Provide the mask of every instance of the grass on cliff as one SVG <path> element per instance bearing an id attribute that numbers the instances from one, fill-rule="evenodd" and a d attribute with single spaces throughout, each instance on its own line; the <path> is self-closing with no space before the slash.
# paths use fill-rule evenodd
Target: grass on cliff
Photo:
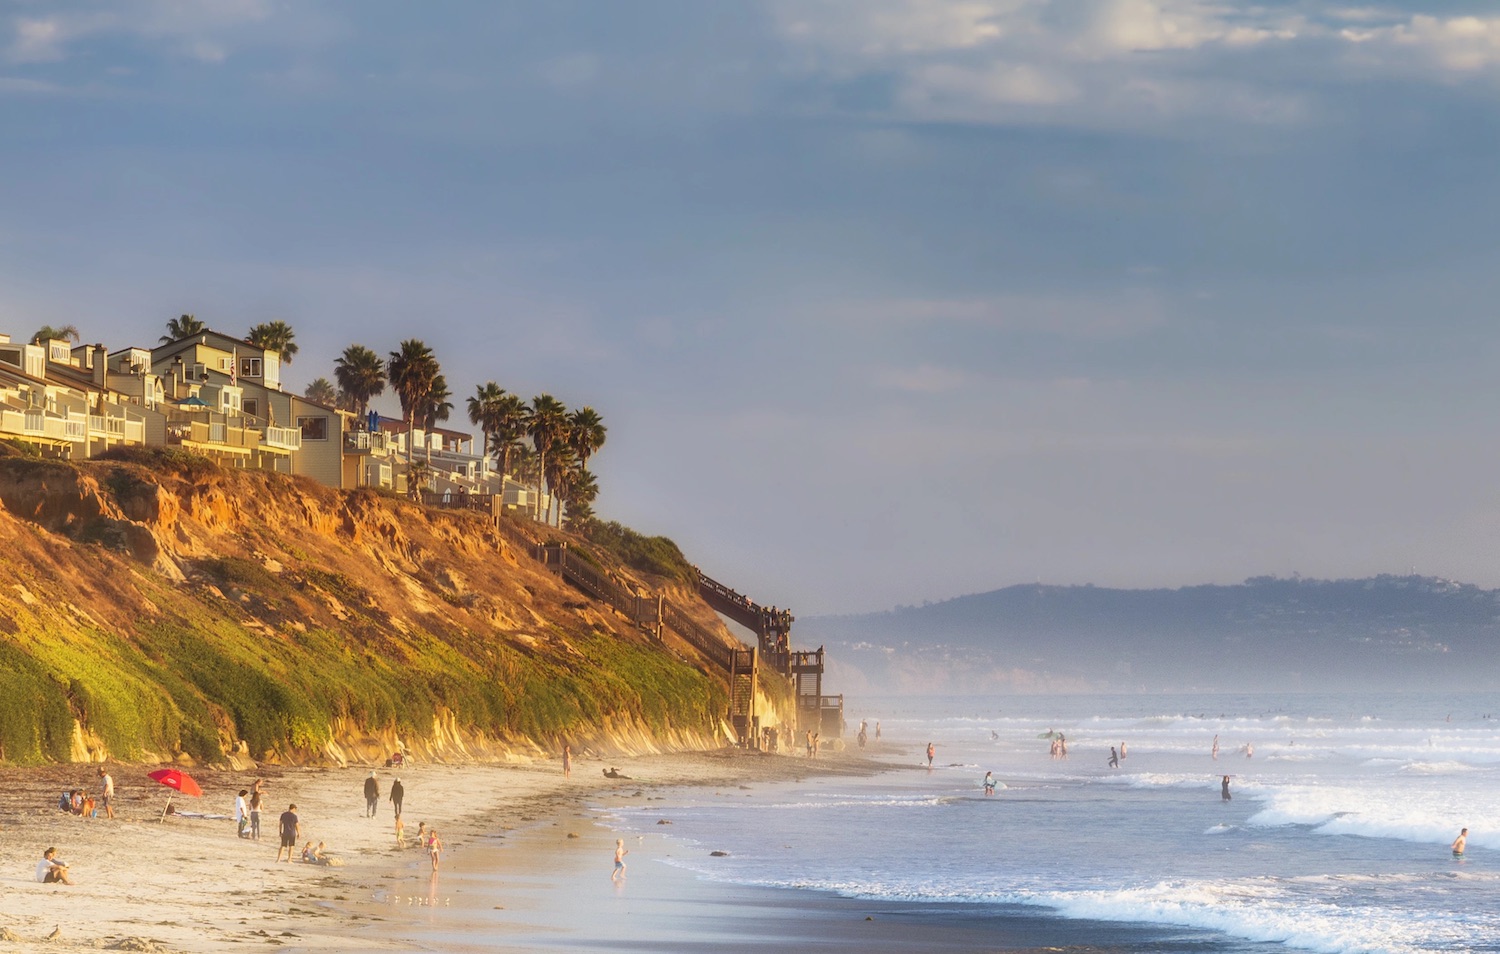
<path id="1" fill-rule="evenodd" d="M 591 523 L 586 533 L 586 539 L 631 568 L 678 581 L 693 587 L 697 586 L 697 571 L 671 539 L 661 536 L 645 536 L 617 522 Z"/>

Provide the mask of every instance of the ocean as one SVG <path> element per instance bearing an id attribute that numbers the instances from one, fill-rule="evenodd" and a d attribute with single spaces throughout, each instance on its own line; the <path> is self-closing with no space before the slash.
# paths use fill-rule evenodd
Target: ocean
<path id="1" fill-rule="evenodd" d="M 1001 918 L 1008 912 L 1095 924 L 1104 938 L 1112 926 L 1153 929 L 1149 950 L 1248 952 L 1303 950 L 1329 954 L 1500 951 L 1500 694 L 1140 695 L 849 700 L 849 747 L 861 718 L 869 721 L 870 742 L 864 753 L 890 764 L 871 778 L 822 777 L 731 792 L 675 790 L 665 802 L 611 808 L 610 825 L 629 835 L 664 837 L 675 847 L 666 861 L 714 882 L 823 893 Z M 1470 830 L 1466 856 L 1455 860 L 1449 846 L 1464 826 Z M 1053 733 L 1066 737 L 1067 758 L 1050 756 Z M 1002 783 L 992 797 L 981 792 L 986 770 Z M 1108 764 L 1111 745 L 1127 750 L 1117 769 Z M 1230 775 L 1231 801 L 1222 800 L 1222 775 Z M 927 743 L 936 745 L 932 769 L 924 758 Z"/>

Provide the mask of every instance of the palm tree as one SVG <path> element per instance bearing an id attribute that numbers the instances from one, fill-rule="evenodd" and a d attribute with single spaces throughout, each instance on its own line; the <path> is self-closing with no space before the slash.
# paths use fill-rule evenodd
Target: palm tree
<path id="1" fill-rule="evenodd" d="M 312 381 L 305 390 L 304 395 L 308 400 L 327 405 L 336 406 L 339 395 L 334 385 L 326 378 L 320 376 Z"/>
<path id="2" fill-rule="evenodd" d="M 568 421 L 565 405 L 550 395 L 544 394 L 533 398 L 527 420 L 527 429 L 538 455 L 538 505 L 548 475 L 547 454 L 564 439 Z M 542 519 L 538 509 L 536 519 Z"/>
<path id="3" fill-rule="evenodd" d="M 528 431 L 528 410 L 525 403 L 516 395 L 507 393 L 499 400 L 495 409 L 495 434 L 501 459 L 501 471 L 503 475 L 511 472 L 512 459 L 514 455 L 526 449 L 519 443 Z"/>
<path id="4" fill-rule="evenodd" d="M 592 506 L 599 492 L 597 482 L 593 474 L 580 466 L 573 474 L 567 502 L 567 519 L 568 529 L 576 531 L 586 531 L 595 518 Z"/>
<path id="5" fill-rule="evenodd" d="M 483 453 L 487 456 L 499 450 L 495 433 L 497 412 L 500 402 L 507 392 L 492 380 L 485 384 L 477 387 L 474 395 L 467 399 L 467 414 L 470 422 L 481 429 L 484 439 Z"/>
<path id="6" fill-rule="evenodd" d="M 38 345 L 51 340 L 70 340 L 76 343 L 82 339 L 79 330 L 71 324 L 60 326 L 43 325 L 32 337 L 31 343 Z"/>
<path id="7" fill-rule="evenodd" d="M 432 380 L 431 389 L 423 409 L 422 417 L 424 424 L 424 429 L 430 432 L 439 421 L 448 421 L 454 406 L 450 400 L 451 394 L 444 375 L 438 373 Z M 428 442 L 427 455 L 430 461 L 430 449 L 432 445 Z"/>
<path id="8" fill-rule="evenodd" d="M 172 319 L 167 322 L 168 334 L 161 337 L 159 343 L 166 344 L 204 332 L 208 327 L 191 314 L 184 314 L 176 319 Z"/>
<path id="9" fill-rule="evenodd" d="M 386 370 L 384 362 L 373 350 L 361 345 L 349 345 L 335 363 L 335 376 L 341 390 L 349 403 L 363 421 L 366 415 L 369 401 L 384 391 L 386 383 Z"/>
<path id="10" fill-rule="evenodd" d="M 397 394 L 408 426 L 408 468 L 413 458 L 412 435 L 418 414 L 424 416 L 430 411 L 434 380 L 440 375 L 439 366 L 430 348 L 418 339 L 408 339 L 400 343 L 399 350 L 390 353 L 387 367 L 390 384 Z"/>
<path id="11" fill-rule="evenodd" d="M 570 503 L 575 478 L 579 470 L 576 454 L 570 444 L 564 439 L 555 444 L 544 468 L 549 488 L 556 506 L 558 526 L 561 526 L 563 504 Z"/>
<path id="12" fill-rule="evenodd" d="M 591 456 L 605 444 L 607 430 L 598 412 L 591 407 L 586 406 L 572 413 L 569 419 L 569 442 L 577 456 L 580 467 L 586 467 Z"/>
<path id="13" fill-rule="evenodd" d="M 246 340 L 260 348 L 278 352 L 282 360 L 289 365 L 299 348 L 294 341 L 294 331 L 286 322 L 279 320 L 258 324 L 251 328 Z"/>

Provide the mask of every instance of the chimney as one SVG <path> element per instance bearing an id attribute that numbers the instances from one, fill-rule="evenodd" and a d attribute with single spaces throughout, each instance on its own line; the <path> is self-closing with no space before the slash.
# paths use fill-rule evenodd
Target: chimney
<path id="1" fill-rule="evenodd" d="M 107 351 L 103 343 L 96 343 L 93 348 L 92 367 L 94 384 L 102 390 L 107 387 Z"/>

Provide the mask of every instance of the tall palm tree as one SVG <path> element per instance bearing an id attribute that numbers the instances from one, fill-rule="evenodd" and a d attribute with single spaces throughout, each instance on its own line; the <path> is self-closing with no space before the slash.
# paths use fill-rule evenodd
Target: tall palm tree
<path id="1" fill-rule="evenodd" d="M 445 376 L 439 373 L 433 378 L 431 389 L 423 409 L 422 417 L 425 431 L 431 432 L 439 421 L 448 421 L 454 406 L 449 399 L 452 395 L 447 384 Z M 430 461 L 430 441 L 427 447 L 427 456 Z"/>
<path id="2" fill-rule="evenodd" d="M 320 376 L 312 381 L 305 390 L 304 395 L 308 400 L 332 406 L 336 405 L 339 395 L 334 385 L 326 378 Z"/>
<path id="3" fill-rule="evenodd" d="M 289 365 L 299 348 L 294 341 L 294 331 L 286 322 L 279 320 L 254 325 L 250 330 L 246 340 L 260 348 L 278 352 L 283 362 Z"/>
<path id="4" fill-rule="evenodd" d="M 483 385 L 477 386 L 475 394 L 467 399 L 467 414 L 470 422 L 481 429 L 483 437 L 483 454 L 487 456 L 499 450 L 495 433 L 497 422 L 496 418 L 499 404 L 507 392 L 494 381 L 490 381 Z"/>
<path id="5" fill-rule="evenodd" d="M 598 412 L 591 407 L 586 406 L 574 412 L 569 419 L 569 442 L 577 456 L 580 467 L 586 467 L 591 456 L 605 444 L 607 430 Z"/>
<path id="6" fill-rule="evenodd" d="M 176 319 L 172 319 L 167 322 L 168 334 L 161 337 L 159 343 L 166 344 L 204 332 L 207 328 L 206 324 L 189 314 L 184 314 Z"/>
<path id="7" fill-rule="evenodd" d="M 557 525 L 561 526 L 564 503 L 570 503 L 575 478 L 578 472 L 578 461 L 572 446 L 564 439 L 554 445 L 550 455 L 546 461 L 545 472 L 552 499 L 556 506 L 557 518 Z"/>
<path id="8" fill-rule="evenodd" d="M 76 343 L 82 339 L 78 328 L 71 324 L 61 326 L 44 325 L 36 331 L 31 340 L 32 344 L 39 344 L 52 340 L 70 340 Z"/>
<path id="9" fill-rule="evenodd" d="M 340 388 L 361 420 L 365 419 L 370 399 L 384 392 L 386 382 L 386 370 L 384 361 L 372 350 L 363 345 L 349 345 L 335 363 L 335 376 Z"/>
<path id="10" fill-rule="evenodd" d="M 495 434 L 501 459 L 501 474 L 510 474 L 513 456 L 525 450 L 520 441 L 528 432 L 528 408 L 518 395 L 507 393 L 499 400 L 495 409 Z"/>
<path id="11" fill-rule="evenodd" d="M 527 419 L 527 429 L 537 453 L 539 462 L 538 470 L 538 509 L 547 478 L 547 454 L 564 439 L 567 427 L 567 414 L 565 406 L 551 395 L 543 394 L 533 398 Z M 543 519 L 537 509 L 537 519 Z"/>
<path id="12" fill-rule="evenodd" d="M 581 531 L 587 530 L 595 517 L 592 506 L 599 492 L 597 482 L 593 474 L 580 466 L 575 472 L 570 485 L 567 503 L 567 525 L 570 530 Z"/>
<path id="13" fill-rule="evenodd" d="M 413 458 L 412 435 L 418 416 L 425 417 L 430 410 L 434 381 L 440 374 L 439 365 L 431 349 L 418 339 L 408 339 L 401 342 L 398 350 L 390 353 L 387 367 L 389 382 L 398 395 L 404 417 L 408 425 L 408 468 Z"/>

